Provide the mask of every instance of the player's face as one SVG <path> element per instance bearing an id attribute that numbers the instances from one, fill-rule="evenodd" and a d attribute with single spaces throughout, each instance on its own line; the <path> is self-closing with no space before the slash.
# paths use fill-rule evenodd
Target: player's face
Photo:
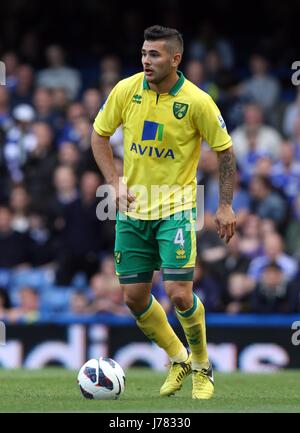
<path id="1" fill-rule="evenodd" d="M 178 54 L 172 54 L 165 41 L 161 40 L 156 41 L 145 41 L 142 48 L 142 61 L 143 67 L 147 81 L 151 83 L 158 84 L 170 74 L 177 67 L 179 63 L 178 58 L 181 56 Z"/>

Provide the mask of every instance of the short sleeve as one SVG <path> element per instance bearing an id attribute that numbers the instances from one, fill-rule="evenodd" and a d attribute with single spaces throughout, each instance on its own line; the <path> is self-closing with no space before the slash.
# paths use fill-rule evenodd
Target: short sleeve
<path id="1" fill-rule="evenodd" d="M 109 95 L 106 101 L 101 108 L 95 119 L 93 126 L 96 132 L 100 135 L 105 136 L 109 136 L 113 135 L 115 131 L 122 122 L 122 114 L 124 99 L 124 86 L 122 86 L 120 81 L 113 89 Z"/>
<path id="2" fill-rule="evenodd" d="M 208 144 L 212 150 L 217 151 L 222 151 L 232 146 L 232 140 L 230 135 L 228 134 L 225 122 L 217 106 L 210 96 L 206 95 L 202 102 L 196 109 L 194 115 L 194 123 L 200 134 Z"/>

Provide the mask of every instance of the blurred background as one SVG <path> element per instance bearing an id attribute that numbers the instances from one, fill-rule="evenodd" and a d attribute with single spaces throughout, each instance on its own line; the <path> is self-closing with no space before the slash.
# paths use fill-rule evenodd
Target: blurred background
<path id="1" fill-rule="evenodd" d="M 156 24 L 177 28 L 183 35 L 185 45 L 184 58 L 180 68 L 188 79 L 212 96 L 219 107 L 232 137 L 237 158 L 238 170 L 233 207 L 237 215 L 237 233 L 227 247 L 216 235 L 213 219 L 217 208 L 218 180 L 217 157 L 204 142 L 197 174 L 198 183 L 205 185 L 205 227 L 198 235 L 198 259 L 194 280 L 194 289 L 205 305 L 212 356 L 218 364 L 217 345 L 232 341 L 239 354 L 249 343 L 267 344 L 260 367 L 244 359 L 232 361 L 229 346 L 227 369 L 248 368 L 300 367 L 300 357 L 291 341 L 291 326 L 300 314 L 300 86 L 293 86 L 291 64 L 300 59 L 297 35 L 300 2 L 277 2 L 264 0 L 246 5 L 229 0 L 212 0 L 198 13 L 189 2 L 154 0 L 143 10 L 139 2 L 128 2 L 87 0 L 83 3 L 12 0 L 1 5 L 0 26 L 0 59 L 6 66 L 6 86 L 0 86 L 0 317 L 7 325 L 8 335 L 26 342 L 25 359 L 9 361 L 4 348 L 0 348 L 0 365 L 24 364 L 26 355 L 37 342 L 58 337 L 65 339 L 74 324 L 82 324 L 85 334 L 75 338 L 77 350 L 87 341 L 87 349 L 77 361 L 59 361 L 57 355 L 37 366 L 56 361 L 75 368 L 88 356 L 104 350 L 112 356 L 131 339 L 143 341 L 123 300 L 115 274 L 113 254 L 114 222 L 99 222 L 96 217 L 96 188 L 105 181 L 93 160 L 90 143 L 93 120 L 117 81 L 141 70 L 140 52 L 145 27 Z M 163 305 L 175 327 L 179 325 L 163 288 L 161 274 L 156 272 L 152 291 Z M 123 156 L 121 127 L 111 139 L 116 165 L 121 176 Z M 40 326 L 44 333 L 32 333 L 30 325 Z M 51 333 L 48 323 L 57 325 L 56 334 Z M 123 326 L 123 341 L 119 340 L 118 326 Z M 143 361 L 158 368 L 152 359 Z M 276 346 L 270 353 L 270 344 Z"/>

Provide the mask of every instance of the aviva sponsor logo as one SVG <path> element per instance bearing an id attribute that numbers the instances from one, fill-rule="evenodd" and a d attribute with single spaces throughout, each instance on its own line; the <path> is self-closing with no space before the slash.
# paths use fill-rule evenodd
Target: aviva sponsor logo
<path id="1" fill-rule="evenodd" d="M 143 131 L 142 136 L 142 141 L 152 140 L 163 141 L 163 136 L 164 126 L 165 125 L 154 122 L 145 120 L 144 123 Z"/>
<path id="2" fill-rule="evenodd" d="M 172 149 L 160 148 L 155 146 L 132 143 L 130 150 L 131 151 L 141 155 L 142 156 L 146 156 L 158 158 L 168 158 L 175 159 L 175 157 Z M 164 125 L 154 122 L 145 120 L 144 123 L 141 141 L 155 141 L 162 142 L 163 138 L 164 129 Z"/>
<path id="3" fill-rule="evenodd" d="M 143 146 L 140 144 L 132 143 L 130 150 L 142 156 L 146 155 L 147 156 L 159 158 L 166 158 L 171 157 L 169 158 L 175 159 L 172 149 L 164 149 L 166 148 L 160 149 L 159 148 L 152 146 Z"/>

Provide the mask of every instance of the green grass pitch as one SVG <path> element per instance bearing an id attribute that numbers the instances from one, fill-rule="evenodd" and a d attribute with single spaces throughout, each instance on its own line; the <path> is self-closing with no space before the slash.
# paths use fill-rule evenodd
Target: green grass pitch
<path id="1" fill-rule="evenodd" d="M 81 396 L 77 383 L 77 372 L 58 368 L 46 368 L 42 370 L 0 370 L 0 412 L 104 412 L 108 413 L 117 412 L 219 412 L 300 412 L 299 388 L 300 378 L 300 371 L 282 371 L 270 374 L 220 373 L 215 373 L 216 385 L 215 396 L 209 401 L 196 401 L 191 399 L 191 377 L 187 378 L 182 389 L 173 397 L 160 397 L 158 393 L 166 374 L 143 368 L 130 369 L 126 371 L 126 390 L 119 400 L 103 401 L 87 400 Z"/>

